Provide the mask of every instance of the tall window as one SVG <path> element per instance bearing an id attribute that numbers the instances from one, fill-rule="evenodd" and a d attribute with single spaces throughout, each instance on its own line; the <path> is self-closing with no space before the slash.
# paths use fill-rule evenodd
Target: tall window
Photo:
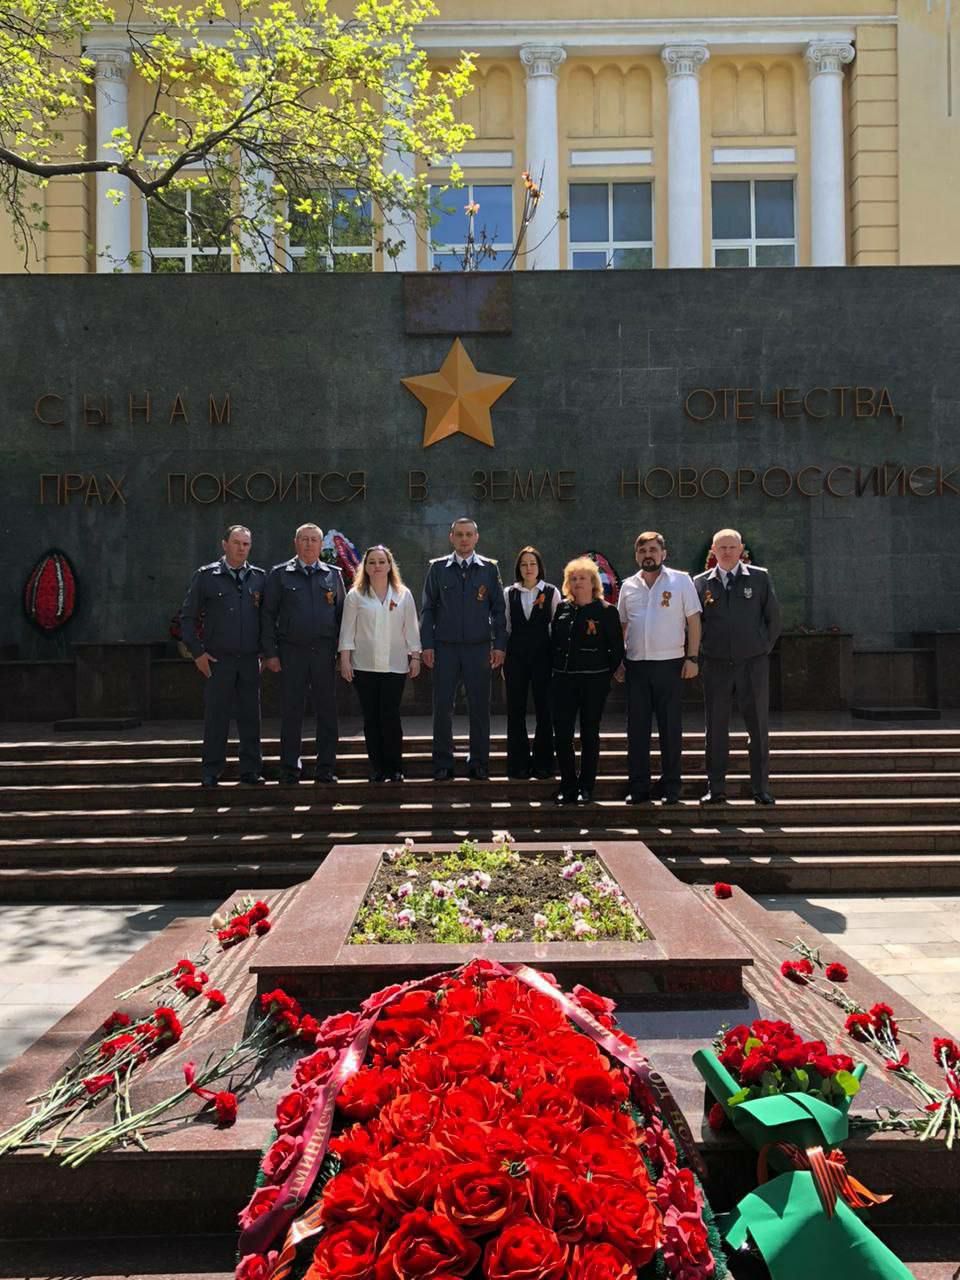
<path id="1" fill-rule="evenodd" d="M 164 195 L 165 205 L 154 199 L 147 201 L 147 252 L 144 263 L 144 270 L 161 273 L 229 273 L 231 269 L 229 215 L 218 193 L 196 188 L 185 190 L 168 190 Z"/>
<path id="2" fill-rule="evenodd" d="M 287 248 L 292 271 L 369 272 L 373 270 L 373 229 L 370 201 L 358 201 L 356 191 L 351 188 L 337 188 L 331 193 L 314 193 L 314 201 L 321 207 L 318 218 L 292 209 L 289 215 L 291 223 Z"/>
<path id="3" fill-rule="evenodd" d="M 575 269 L 623 269 L 652 268 L 653 261 L 652 183 L 611 182 L 607 183 L 574 183 L 570 185 L 569 218 L 570 266 Z"/>
<path id="4" fill-rule="evenodd" d="M 483 251 L 476 258 L 477 269 L 484 270 L 502 270 L 513 249 L 513 191 L 511 185 L 489 185 L 470 183 L 462 187 L 443 190 L 431 188 L 430 205 L 435 222 L 431 230 L 431 264 L 433 269 L 447 272 L 461 270 L 470 223 L 468 208 L 477 207 L 473 217 L 473 234 L 476 245 L 486 245 L 490 252 Z"/>
<path id="5" fill-rule="evenodd" d="M 775 180 L 713 181 L 712 187 L 713 264 L 718 267 L 788 267 L 796 265 L 797 255 L 794 180 Z"/>

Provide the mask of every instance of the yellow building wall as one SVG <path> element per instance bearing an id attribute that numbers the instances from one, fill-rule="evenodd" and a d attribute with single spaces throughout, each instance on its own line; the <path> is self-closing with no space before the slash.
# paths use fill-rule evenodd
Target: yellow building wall
<path id="1" fill-rule="evenodd" d="M 898 51 L 899 82 L 902 87 L 899 109 L 899 148 L 900 262 L 909 265 L 960 263 L 960 12 L 954 3 L 951 30 L 947 28 L 949 8 L 945 0 L 932 0 L 929 13 L 926 0 L 901 0 Z M 948 41 L 952 41 L 952 84 L 948 74 Z"/>
<path id="2" fill-rule="evenodd" d="M 896 27 L 890 26 L 865 26 L 856 28 L 856 53 L 847 84 L 849 245 L 849 262 L 855 266 L 896 265 L 900 259 L 899 158 L 899 86 Z"/>

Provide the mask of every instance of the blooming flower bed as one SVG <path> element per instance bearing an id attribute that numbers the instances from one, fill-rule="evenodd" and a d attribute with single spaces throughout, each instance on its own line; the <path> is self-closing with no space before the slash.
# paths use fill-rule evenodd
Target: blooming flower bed
<path id="1" fill-rule="evenodd" d="M 563 994 L 548 975 L 478 960 L 462 969 L 382 991 L 366 1000 L 358 1012 L 333 1016 L 320 1025 L 315 1051 L 295 1066 L 292 1091 L 281 1098 L 255 1191 L 242 1212 L 238 1280 L 413 1280 L 465 1278 L 489 1280 L 722 1280 L 727 1268 L 700 1182 L 687 1160 L 699 1162 L 695 1144 L 664 1085 L 613 1018 L 614 1003 L 580 987 Z M 682 1132 L 669 1127 L 679 1115 Z"/>
<path id="2" fill-rule="evenodd" d="M 505 840 L 489 849 L 467 841 L 453 853 L 421 853 L 408 846 L 388 850 L 360 908 L 349 940 L 353 944 L 410 942 L 455 944 L 528 940 L 539 942 L 613 940 L 641 942 L 650 936 L 621 888 L 610 876 L 595 853 L 576 854 L 569 847 L 560 855 L 521 855 Z"/>

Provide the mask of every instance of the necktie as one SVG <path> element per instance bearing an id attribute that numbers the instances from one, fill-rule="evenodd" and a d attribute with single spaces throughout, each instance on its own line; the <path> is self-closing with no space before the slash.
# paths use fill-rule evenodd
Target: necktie
<path id="1" fill-rule="evenodd" d="M 728 593 L 731 591 L 734 584 L 735 576 L 734 571 L 728 571 L 726 576 L 725 589 Z"/>

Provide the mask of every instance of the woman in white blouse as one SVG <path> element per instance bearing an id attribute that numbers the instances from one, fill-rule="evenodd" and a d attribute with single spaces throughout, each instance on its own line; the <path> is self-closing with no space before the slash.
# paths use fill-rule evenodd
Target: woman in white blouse
<path id="1" fill-rule="evenodd" d="M 406 675 L 415 678 L 419 674 L 421 648 L 418 619 L 413 596 L 402 581 L 397 564 L 387 546 L 379 545 L 367 549 L 345 601 L 338 646 L 341 677 L 355 685 L 361 704 L 371 781 L 403 781 L 402 762 L 403 737 L 400 706 Z"/>
<path id="2" fill-rule="evenodd" d="M 506 620 L 508 636 L 504 670 L 507 698 L 507 773 L 510 778 L 526 779 L 532 776 L 543 779 L 554 776 L 554 749 L 550 698 L 551 678 L 550 627 L 561 597 L 558 589 L 545 581 L 542 557 L 536 547 L 526 546 L 518 554 L 515 569 L 515 582 L 505 589 Z M 531 749 L 526 720 L 528 690 L 532 690 L 536 720 L 534 741 Z"/>

